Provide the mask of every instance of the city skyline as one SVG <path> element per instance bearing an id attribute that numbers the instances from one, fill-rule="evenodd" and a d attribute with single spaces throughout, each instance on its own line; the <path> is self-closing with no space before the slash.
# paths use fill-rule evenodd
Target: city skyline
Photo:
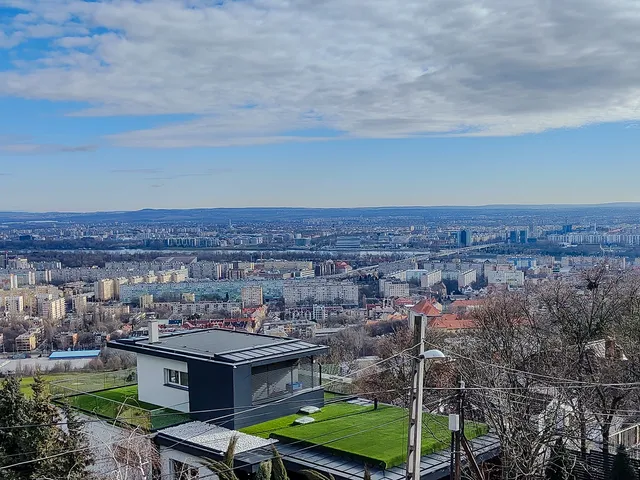
<path id="1" fill-rule="evenodd" d="M 323 3 L 252 0 L 245 2 L 111 2 L 0 0 L 0 117 L 0 180 L 4 194 L 2 211 L 114 211 L 150 208 L 279 207 L 347 207 L 420 205 L 585 204 L 640 201 L 634 180 L 640 172 L 638 141 L 640 66 L 634 32 L 640 25 L 640 8 L 635 2 L 558 2 L 551 5 L 490 0 L 480 7 L 470 0 L 451 2 L 328 1 Z"/>

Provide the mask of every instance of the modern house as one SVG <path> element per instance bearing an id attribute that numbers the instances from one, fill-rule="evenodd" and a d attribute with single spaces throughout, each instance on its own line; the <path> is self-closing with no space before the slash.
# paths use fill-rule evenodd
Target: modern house
<path id="1" fill-rule="evenodd" d="M 137 353 L 138 400 L 183 412 L 191 412 L 191 418 L 234 429 L 295 413 L 303 406 L 322 406 L 324 395 L 320 382 L 320 371 L 314 357 L 327 353 L 328 348 L 297 340 L 218 329 L 197 330 L 167 335 L 159 335 L 157 322 L 151 322 L 148 337 L 122 339 L 110 342 L 109 347 Z"/>

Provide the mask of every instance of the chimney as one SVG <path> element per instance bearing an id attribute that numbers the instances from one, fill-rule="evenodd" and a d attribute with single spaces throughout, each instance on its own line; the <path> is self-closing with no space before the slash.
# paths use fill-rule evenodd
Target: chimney
<path id="1" fill-rule="evenodd" d="M 159 338 L 158 321 L 156 320 L 152 320 L 148 322 L 148 343 L 151 344 L 157 343 L 159 342 Z"/>

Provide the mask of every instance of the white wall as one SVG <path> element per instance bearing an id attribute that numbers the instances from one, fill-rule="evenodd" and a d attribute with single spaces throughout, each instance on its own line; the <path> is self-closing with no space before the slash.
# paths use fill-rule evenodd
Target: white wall
<path id="1" fill-rule="evenodd" d="M 174 477 L 173 464 L 172 460 L 176 460 L 197 468 L 199 469 L 199 476 L 207 479 L 208 480 L 218 480 L 218 476 L 216 475 L 210 470 L 202 465 L 204 460 L 164 446 L 160 447 L 161 470 L 162 478 L 165 479 L 172 480 L 178 477 Z"/>
<path id="2" fill-rule="evenodd" d="M 189 412 L 189 395 L 187 390 L 165 386 L 165 377 L 164 370 L 165 368 L 184 372 L 188 372 L 187 363 L 179 361 L 146 355 L 141 354 L 137 354 L 138 396 L 139 400 L 160 406 L 174 409 L 180 411 L 185 412 Z"/>

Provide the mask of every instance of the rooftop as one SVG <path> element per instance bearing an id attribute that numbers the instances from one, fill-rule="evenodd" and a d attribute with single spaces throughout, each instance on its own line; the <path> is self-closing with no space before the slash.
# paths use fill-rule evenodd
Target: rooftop
<path id="1" fill-rule="evenodd" d="M 254 363 L 275 358 L 292 357 L 300 357 L 306 355 L 317 355 L 326 353 L 327 347 L 320 346 L 294 339 L 285 339 L 278 337 L 212 328 L 211 329 L 183 332 L 166 335 L 161 335 L 157 343 L 149 343 L 148 337 L 122 339 L 110 342 L 108 346 L 150 355 L 161 354 L 172 357 L 199 357 L 206 360 L 227 363 Z"/>
<path id="2" fill-rule="evenodd" d="M 293 425 L 293 421 L 304 415 L 294 414 L 241 429 L 244 433 L 270 439 L 276 439 L 285 444 L 294 444 L 298 447 L 315 446 L 321 451 L 358 460 L 367 464 L 385 469 L 400 465 L 406 461 L 406 441 L 408 422 L 408 410 L 388 405 L 380 405 L 375 409 L 372 402 L 361 399 L 349 401 L 339 401 L 324 406 L 320 412 L 309 415 L 316 421 L 303 425 Z M 424 414 L 422 456 L 447 448 L 450 440 L 447 416 Z M 471 439 L 487 433 L 488 429 L 485 425 L 467 422 L 465 430 L 467 438 Z"/>
<path id="3" fill-rule="evenodd" d="M 161 430 L 163 436 L 168 437 L 177 441 L 187 441 L 192 444 L 222 453 L 226 451 L 230 440 L 233 436 L 237 436 L 237 441 L 235 453 L 238 454 L 257 448 L 268 446 L 276 441 L 242 433 L 207 423 L 198 421 L 193 421 Z"/>

